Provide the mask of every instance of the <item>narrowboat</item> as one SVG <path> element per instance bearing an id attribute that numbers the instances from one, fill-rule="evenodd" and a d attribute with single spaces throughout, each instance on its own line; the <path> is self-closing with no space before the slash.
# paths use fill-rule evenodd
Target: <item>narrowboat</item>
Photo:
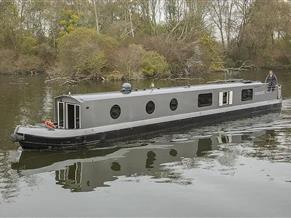
<path id="1" fill-rule="evenodd" d="M 40 125 L 17 126 L 12 135 L 12 139 L 20 144 L 23 149 L 48 149 L 79 148 L 89 146 L 95 146 L 99 147 L 110 146 L 111 142 L 118 140 L 126 140 L 147 135 L 161 131 L 178 130 L 185 127 L 193 127 L 265 113 L 280 111 L 282 102 L 281 90 L 281 86 L 276 83 L 275 87 L 269 88 L 270 84 L 258 81 L 240 80 L 229 80 L 225 81 L 217 82 L 199 85 L 190 85 L 178 87 L 162 88 L 154 88 L 139 90 L 133 90 L 128 82 L 123 85 L 121 91 L 101 93 L 83 94 L 70 94 L 58 96 L 54 100 L 54 123 L 50 122 Z"/>

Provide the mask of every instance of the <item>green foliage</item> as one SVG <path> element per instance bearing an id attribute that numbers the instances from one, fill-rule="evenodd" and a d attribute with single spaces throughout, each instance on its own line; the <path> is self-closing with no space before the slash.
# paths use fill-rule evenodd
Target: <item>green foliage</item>
<path id="1" fill-rule="evenodd" d="M 175 39 L 176 38 L 165 36 L 167 35 L 159 35 L 161 36 L 147 37 L 143 40 L 143 44 L 146 49 L 147 50 L 151 50 L 155 51 L 161 55 L 165 57 L 166 60 L 169 65 L 169 70 L 173 76 L 182 76 L 184 69 L 187 68 L 187 61 L 193 57 L 194 53 L 195 53 L 193 43 Z"/>
<path id="2" fill-rule="evenodd" d="M 20 20 L 18 15 L 17 6 L 14 1 L 6 0 L 2 0 L 4 1 L 0 1 L 0 30 L 1 28 L 0 35 L 0 46 L 2 47 L 16 49 L 17 47 L 17 40 L 20 34 L 19 28 Z"/>
<path id="3" fill-rule="evenodd" d="M 71 10 L 64 10 L 59 20 L 59 24 L 62 30 L 60 33 L 60 35 L 64 35 L 64 34 L 72 32 L 77 26 L 78 23 L 80 18 L 78 14 L 75 11 Z"/>
<path id="4" fill-rule="evenodd" d="M 229 57 L 233 59 L 233 62 L 237 62 L 237 60 L 249 61 L 259 67 L 267 67 L 278 66 L 284 64 L 289 64 L 290 48 L 291 22 L 290 18 L 291 8 L 288 3 L 281 1 L 270 0 L 267 5 L 265 1 L 257 0 L 250 6 L 248 13 L 249 13 L 248 22 L 243 27 L 241 33 L 236 42 L 232 46 L 230 50 Z"/>
<path id="5" fill-rule="evenodd" d="M 151 78 L 159 76 L 160 77 L 165 76 L 167 72 L 168 66 L 168 65 L 165 58 L 154 51 L 148 51 L 144 53 L 141 66 L 143 74 L 146 78 Z"/>
<path id="6" fill-rule="evenodd" d="M 97 34 L 94 29 L 82 28 L 78 28 L 73 31 L 65 35 L 58 39 L 58 44 L 59 50 L 58 59 L 66 73 L 72 74 L 74 76 L 86 76 L 90 74 L 95 75 L 101 73 L 103 68 L 105 68 L 110 51 L 117 43 L 114 39 L 110 37 L 105 35 Z"/>
<path id="7" fill-rule="evenodd" d="M 36 56 L 34 56 L 19 54 L 13 50 L 9 49 L 0 49 L 0 73 L 27 73 L 31 74 L 32 73 L 43 72 L 44 68 L 43 67 L 42 60 Z"/>
<path id="8" fill-rule="evenodd" d="M 291 52 L 290 54 L 291 46 L 291 37 L 287 37 L 289 38 L 286 40 L 279 40 L 276 44 L 276 48 L 273 52 L 272 55 L 275 62 L 279 63 L 283 63 L 285 65 L 290 65 L 291 63 Z"/>
<path id="9" fill-rule="evenodd" d="M 143 54 L 144 56 L 145 51 L 142 45 L 134 44 L 130 44 L 130 45 L 126 47 L 122 47 L 117 50 L 116 55 L 113 59 L 114 64 L 115 68 L 115 71 L 120 71 L 124 76 L 124 78 L 129 79 L 140 79 L 142 76 L 140 71 L 142 60 Z"/>
<path id="10" fill-rule="evenodd" d="M 51 46 L 50 45 L 48 42 L 43 42 L 39 44 L 38 44 L 35 50 L 36 54 L 44 63 L 45 64 L 49 65 L 55 61 L 56 57 L 56 53 L 57 53 L 56 49 Z"/>
<path id="11" fill-rule="evenodd" d="M 189 77 L 211 71 L 223 70 L 224 66 L 231 67 L 240 66 L 243 62 L 251 63 L 257 66 L 278 66 L 283 65 L 290 66 L 291 60 L 291 47 L 290 43 L 291 33 L 291 5 L 283 1 L 269 0 L 267 4 L 265 0 L 251 0 L 207 1 L 201 0 L 185 1 L 173 0 L 162 1 L 130 0 L 109 1 L 85 0 L 51 0 L 47 1 L 35 0 L 0 0 L 0 49 L 6 54 L 14 54 L 9 57 L 1 56 L 2 69 L 11 72 L 23 65 L 23 69 L 44 68 L 54 67 L 55 70 L 76 78 L 83 77 L 101 77 L 119 78 L 140 79 L 146 77 L 158 77 L 165 76 L 169 73 L 171 77 Z"/>
<path id="12" fill-rule="evenodd" d="M 35 54 L 37 45 L 38 45 L 38 42 L 36 38 L 32 36 L 25 36 L 20 39 L 20 43 L 19 48 L 20 46 L 21 53 L 29 55 L 31 55 Z"/>
<path id="13" fill-rule="evenodd" d="M 120 71 L 124 76 L 122 77 L 129 79 L 139 79 L 144 77 L 149 78 L 158 77 L 162 77 L 167 75 L 168 65 L 166 59 L 155 51 L 146 51 L 142 45 L 136 44 L 131 44 L 127 47 L 123 47 L 119 49 L 116 56 L 114 60 L 116 71 Z"/>
<path id="14" fill-rule="evenodd" d="M 218 44 L 214 39 L 213 37 L 206 33 L 201 36 L 200 40 L 202 53 L 202 57 L 201 58 L 205 66 L 211 71 L 218 71 L 223 69 L 223 60 L 220 54 L 220 50 L 219 49 Z"/>
<path id="15" fill-rule="evenodd" d="M 102 68 L 105 66 L 106 62 L 106 58 L 103 52 L 101 51 L 99 52 L 98 52 L 94 55 L 87 56 L 85 57 L 79 56 L 79 60 L 76 64 L 75 67 L 77 71 L 85 75 L 96 74 L 100 73 Z"/>

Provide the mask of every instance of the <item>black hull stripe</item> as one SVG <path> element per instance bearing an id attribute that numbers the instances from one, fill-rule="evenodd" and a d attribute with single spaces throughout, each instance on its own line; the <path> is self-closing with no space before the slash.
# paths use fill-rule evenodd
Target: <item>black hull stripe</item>
<path id="1" fill-rule="evenodd" d="M 25 139 L 19 142 L 21 146 L 25 149 L 64 149 L 62 148 L 70 149 L 70 148 L 74 149 L 89 146 L 91 145 L 101 147 L 112 146 L 111 142 L 122 140 L 128 140 L 137 138 L 137 136 L 142 137 L 150 136 L 159 132 L 180 130 L 182 128 L 198 127 L 201 126 L 218 123 L 219 122 L 241 118 L 273 112 L 277 112 L 281 110 L 281 103 L 275 104 L 264 106 L 233 111 L 197 117 L 180 120 L 173 121 L 130 128 L 99 133 L 90 135 L 66 138 L 61 138 L 55 139 L 30 135 L 25 135 Z"/>

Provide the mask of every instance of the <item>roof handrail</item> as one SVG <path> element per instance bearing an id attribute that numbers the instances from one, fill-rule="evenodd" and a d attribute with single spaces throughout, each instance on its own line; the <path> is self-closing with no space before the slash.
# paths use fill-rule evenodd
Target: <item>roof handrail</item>
<path id="1" fill-rule="evenodd" d="M 212 84 L 215 83 L 213 84 L 218 83 L 229 83 L 238 82 L 242 82 L 245 80 L 243 79 L 231 79 L 227 80 L 220 80 L 210 81 L 206 83 L 208 84 Z"/>

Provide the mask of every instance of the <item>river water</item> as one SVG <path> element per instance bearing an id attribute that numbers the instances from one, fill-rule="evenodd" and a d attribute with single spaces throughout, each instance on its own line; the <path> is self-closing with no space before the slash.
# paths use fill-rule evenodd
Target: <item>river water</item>
<path id="1" fill-rule="evenodd" d="M 74 151 L 21 151 L 16 144 L 10 142 L 9 135 L 17 124 L 35 123 L 52 115 L 52 98 L 62 93 L 80 93 L 116 90 L 120 89 L 120 82 L 94 83 L 84 83 L 77 86 L 63 86 L 45 83 L 43 76 L 30 77 L 10 76 L 0 76 L 0 216 L 64 216 L 68 217 L 83 216 L 185 216 L 291 216 L 291 72 L 282 72 L 277 75 L 283 87 L 284 98 L 282 112 L 251 118 L 227 122 L 201 128 L 153 136 L 151 139 L 116 143 L 123 148 L 97 149 Z M 248 79 L 264 80 L 264 73 L 248 73 L 236 76 Z M 155 84 L 160 87 L 186 84 L 185 81 L 160 81 Z M 149 87 L 150 80 L 133 84 L 140 88 Z M 203 81 L 194 80 L 186 83 L 198 83 Z"/>

